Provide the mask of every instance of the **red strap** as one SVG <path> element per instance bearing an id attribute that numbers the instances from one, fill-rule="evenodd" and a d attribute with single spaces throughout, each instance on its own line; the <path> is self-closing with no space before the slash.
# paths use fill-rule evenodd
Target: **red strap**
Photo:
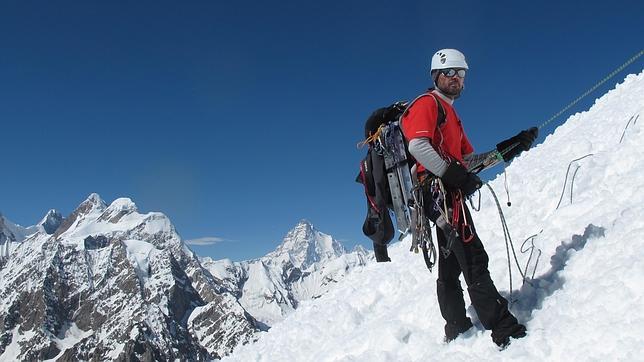
<path id="1" fill-rule="evenodd" d="M 365 174 L 363 162 L 360 162 L 360 174 L 364 188 L 365 188 L 365 194 L 371 206 L 374 210 L 379 213 L 381 211 L 380 210 L 370 195 L 369 195 L 367 187 L 366 175 Z"/>
<path id="2" fill-rule="evenodd" d="M 464 210 L 463 200 L 460 189 L 459 191 L 453 192 L 452 195 L 453 204 L 452 223 L 454 227 L 458 227 L 460 222 L 461 232 L 461 238 L 464 243 L 469 243 L 474 237 L 474 233 L 472 227 L 468 223 L 465 216 L 462 221 L 460 219 L 461 215 L 461 211 L 465 211 Z"/>

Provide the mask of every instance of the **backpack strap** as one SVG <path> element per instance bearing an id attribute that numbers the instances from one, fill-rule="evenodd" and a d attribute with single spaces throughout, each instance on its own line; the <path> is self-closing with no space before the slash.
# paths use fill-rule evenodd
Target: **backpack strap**
<path id="1" fill-rule="evenodd" d="M 428 93 L 434 98 L 437 104 L 438 109 L 437 122 L 437 127 L 439 127 L 445 122 L 446 118 L 446 113 L 442 104 L 439 100 L 437 96 L 433 93 Z"/>
<path id="2" fill-rule="evenodd" d="M 406 105 L 406 107 L 400 118 L 401 118 L 407 114 L 414 103 L 421 98 L 427 96 L 431 96 L 435 101 L 437 105 L 438 110 L 437 115 L 437 123 L 436 121 L 437 127 L 442 126 L 446 119 L 446 113 L 444 107 L 435 94 L 431 92 L 432 88 L 429 91 L 420 95 Z"/>

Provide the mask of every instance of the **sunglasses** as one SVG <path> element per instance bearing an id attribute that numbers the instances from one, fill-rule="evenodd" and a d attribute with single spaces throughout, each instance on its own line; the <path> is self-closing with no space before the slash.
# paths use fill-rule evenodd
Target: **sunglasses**
<path id="1" fill-rule="evenodd" d="M 464 78 L 466 74 L 466 69 L 461 69 L 450 68 L 446 69 L 441 69 L 439 72 L 447 77 L 453 77 L 457 75 L 461 78 Z"/>

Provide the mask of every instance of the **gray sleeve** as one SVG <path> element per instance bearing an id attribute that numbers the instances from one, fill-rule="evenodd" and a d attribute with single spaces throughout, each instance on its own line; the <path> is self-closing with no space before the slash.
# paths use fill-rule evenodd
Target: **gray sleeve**
<path id="1" fill-rule="evenodd" d="M 430 172 L 439 177 L 443 176 L 448 166 L 448 163 L 440 157 L 440 156 L 432 146 L 428 138 L 414 138 L 409 143 L 409 151 L 414 158 Z"/>

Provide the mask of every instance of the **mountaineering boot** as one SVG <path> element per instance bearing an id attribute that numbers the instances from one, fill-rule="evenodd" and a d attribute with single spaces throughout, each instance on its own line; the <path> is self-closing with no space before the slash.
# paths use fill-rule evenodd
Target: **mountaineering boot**
<path id="1" fill-rule="evenodd" d="M 460 334 L 465 332 L 473 326 L 469 317 L 466 317 L 466 319 L 462 321 L 458 322 L 450 322 L 446 323 L 445 328 L 445 335 L 444 340 L 446 344 L 452 341 L 457 338 Z"/>
<path id="2" fill-rule="evenodd" d="M 387 245 L 385 245 L 379 244 L 374 242 L 373 244 L 375 257 L 377 262 L 391 262 L 391 260 L 388 255 Z"/>
<path id="3" fill-rule="evenodd" d="M 503 350 L 510 342 L 510 338 L 523 338 L 526 334 L 526 329 L 524 325 L 518 323 L 517 319 L 512 315 L 508 308 L 508 301 L 500 295 L 488 275 L 482 278 L 482 280 L 471 284 L 468 290 L 473 305 L 481 322 L 486 329 L 491 329 L 493 342 Z"/>
<path id="4" fill-rule="evenodd" d="M 492 336 L 493 342 L 498 346 L 499 346 L 501 350 L 505 349 L 510 343 L 510 338 L 518 339 L 526 336 L 526 328 L 524 325 L 517 323 L 509 330 L 506 330 L 504 334 L 495 333 L 493 329 Z"/>

